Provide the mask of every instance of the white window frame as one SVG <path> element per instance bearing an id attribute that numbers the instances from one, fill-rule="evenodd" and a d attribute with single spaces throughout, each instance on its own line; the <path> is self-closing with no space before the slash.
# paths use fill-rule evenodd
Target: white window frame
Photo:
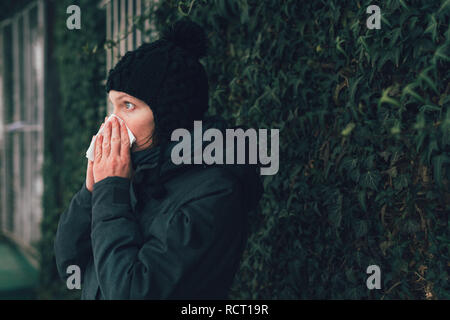
<path id="1" fill-rule="evenodd" d="M 45 0 L 35 0 L 12 17 L 0 22 L 0 188 L 0 233 L 9 238 L 33 258 L 39 257 L 37 245 L 41 237 L 43 181 L 42 170 L 44 155 L 44 92 L 45 76 L 44 72 L 45 60 Z M 5 114 L 4 79 L 5 79 L 3 50 L 6 45 L 3 32 L 6 27 L 11 27 L 12 39 L 13 107 L 14 111 L 12 122 L 6 123 Z M 14 203 L 14 212 L 9 212 L 7 189 L 9 185 L 13 185 Z M 36 28 L 31 28 L 30 23 L 31 10 L 36 10 Z M 7 154 L 8 150 L 13 150 L 13 163 L 9 163 Z M 13 146 L 9 146 L 7 137 L 13 134 Z M 13 168 L 12 181 L 8 178 L 12 174 L 7 171 L 7 167 Z M 18 33 L 19 23 L 21 23 L 22 37 Z M 20 142 L 19 135 L 23 135 L 23 147 Z M 37 265 L 37 259 L 29 261 Z M 24 171 L 21 170 L 21 161 L 24 165 Z M 36 37 L 32 44 L 32 35 Z M 19 41 L 23 50 L 19 50 Z M 22 92 L 20 84 L 24 83 Z M 19 64 L 19 56 L 23 63 Z M 22 147 L 25 154 L 20 153 Z M 22 178 L 24 182 L 23 188 L 21 184 Z"/>

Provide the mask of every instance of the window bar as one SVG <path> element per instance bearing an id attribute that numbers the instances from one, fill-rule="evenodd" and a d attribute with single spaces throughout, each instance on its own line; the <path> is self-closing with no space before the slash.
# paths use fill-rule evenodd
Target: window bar
<path id="1" fill-rule="evenodd" d="M 145 34 L 145 40 L 146 42 L 150 42 L 151 40 L 149 31 L 150 29 L 150 20 L 151 16 L 150 11 L 151 1 L 149 0 L 144 0 L 145 2 L 145 11 L 148 16 L 146 16 L 145 23 L 145 28 L 144 26 Z"/>
<path id="2" fill-rule="evenodd" d="M 157 37 L 157 33 L 155 24 L 155 20 L 154 18 L 151 22 L 151 38 L 153 42 L 156 38 Z M 156 10 L 157 5 L 158 5 L 159 0 L 153 0 L 152 6 L 153 4 L 152 11 Z"/>
<path id="3" fill-rule="evenodd" d="M 121 4 L 120 8 L 121 12 L 120 11 L 121 16 L 120 23 L 120 39 L 121 37 L 120 44 L 120 56 L 122 57 L 126 52 L 126 36 L 125 36 L 127 32 L 127 19 L 126 10 L 127 12 L 126 0 L 121 0 Z"/>
<path id="4" fill-rule="evenodd" d="M 128 26 L 127 45 L 127 49 L 128 51 L 132 51 L 134 48 L 134 42 L 133 44 L 135 31 L 133 20 L 134 15 L 133 8 L 133 4 L 134 0 L 128 0 Z"/>
<path id="5" fill-rule="evenodd" d="M 4 63 L 3 42 L 3 34 L 4 30 L 3 25 L 0 25 L 0 231 L 4 230 L 6 225 L 6 193 L 5 172 L 6 168 L 5 163 L 6 158 L 5 155 L 5 150 L 4 125 L 3 127 L 4 122 L 3 115 L 4 111 L 3 92 L 3 67 Z"/>
<path id="6" fill-rule="evenodd" d="M 111 15 L 112 5 L 109 1 L 106 5 L 106 38 L 108 41 L 113 39 L 112 36 L 112 32 Z M 112 67 L 112 58 L 111 60 L 112 49 L 110 49 L 106 48 L 107 62 L 107 66 L 106 70 L 107 74 Z"/>
<path id="7" fill-rule="evenodd" d="M 31 235 L 31 230 L 33 223 L 33 213 L 32 215 L 33 208 L 31 204 L 33 198 L 32 181 L 33 181 L 31 168 L 33 155 L 31 152 L 32 146 L 31 136 L 34 132 L 27 132 L 23 131 L 25 147 L 25 154 L 21 156 L 25 157 L 25 180 L 25 187 L 24 191 L 26 196 L 24 197 L 25 213 L 26 213 L 24 221 L 25 224 L 24 229 L 24 242 L 30 245 Z M 31 91 L 30 56 L 30 39 L 29 10 L 25 10 L 23 18 L 23 49 L 24 59 L 24 79 L 25 113 L 25 123 L 29 124 L 31 119 L 32 101 L 30 95 Z"/>
<path id="8" fill-rule="evenodd" d="M 119 23 L 118 1 L 120 0 L 113 0 L 113 38 L 115 42 L 118 41 L 119 27 L 118 23 Z M 116 63 L 119 50 L 118 45 L 113 46 L 113 52 L 112 65 L 113 67 Z"/>
<path id="9" fill-rule="evenodd" d="M 12 232 L 14 227 L 14 197 L 14 188 L 12 175 L 14 174 L 13 169 L 13 156 L 11 139 L 13 139 L 13 135 L 9 133 L 3 128 L 2 132 L 4 140 L 3 160 L 3 182 L 4 186 L 3 193 L 3 222 L 3 233 Z M 12 18 L 9 18 L 2 23 L 2 49 L 0 57 L 3 61 L 2 67 L 3 85 L 6 85 L 7 80 L 9 83 L 8 91 L 3 93 L 3 98 L 1 101 L 3 108 L 2 117 L 4 117 L 2 124 L 13 120 L 13 114 L 9 114 L 10 110 L 9 106 L 5 104 L 5 95 L 8 95 L 8 103 L 12 104 L 11 100 L 13 99 L 11 91 L 11 87 L 13 84 L 11 77 L 11 68 L 14 66 L 11 60 L 6 61 L 6 59 L 12 58 Z M 4 69 L 8 69 L 8 74 L 4 72 Z M 5 55 L 7 49 L 9 55 Z M 6 88 L 2 85 L 2 91 Z M 8 30 L 8 37 L 6 37 L 6 33 Z"/>
<path id="10" fill-rule="evenodd" d="M 17 213 L 18 215 L 18 227 L 20 231 L 20 235 L 21 239 L 25 239 L 26 221 L 25 221 L 27 213 L 25 179 L 26 175 L 25 166 L 26 159 L 25 150 L 24 131 L 20 131 L 16 133 L 19 144 L 16 145 L 19 163 L 18 164 L 18 174 L 20 179 L 20 183 L 18 189 L 18 198 L 20 202 L 20 207 Z M 24 84 L 25 80 L 24 71 L 24 46 L 23 48 L 24 25 L 23 10 L 17 15 L 18 35 L 17 41 L 18 49 L 16 58 L 18 61 L 18 84 L 19 100 L 15 107 L 20 109 L 18 118 L 21 122 L 25 117 L 25 103 L 24 99 L 25 97 Z"/>
<path id="11" fill-rule="evenodd" d="M 140 29 L 138 28 L 136 28 L 136 48 L 140 46 L 142 43 L 142 33 Z M 141 6 L 142 6 L 141 0 L 136 0 L 136 16 L 141 16 L 142 14 Z"/>
<path id="12" fill-rule="evenodd" d="M 106 4 L 106 37 L 108 41 L 114 41 L 113 26 L 113 5 L 112 1 L 108 1 Z M 113 65 L 114 57 L 114 49 L 113 47 L 111 48 L 106 48 L 107 61 L 106 76 L 107 77 L 109 73 L 109 70 L 112 69 Z M 112 107 L 110 103 L 109 99 L 106 98 L 107 102 L 107 114 L 109 114 Z M 105 79 L 105 83 L 106 85 L 106 81 Z"/>
<path id="13" fill-rule="evenodd" d="M 20 173 L 19 171 L 20 167 L 19 142 L 19 134 L 15 132 L 10 132 L 13 136 L 13 146 L 10 146 L 13 154 L 13 188 L 15 196 L 15 205 L 14 203 L 15 210 L 10 214 L 13 214 L 13 229 L 11 230 L 12 234 L 18 238 L 22 237 L 21 236 L 20 215 L 22 211 L 20 192 Z M 14 113 L 13 117 L 14 121 L 20 121 L 20 100 L 19 83 L 20 79 L 19 68 L 19 63 L 18 54 L 19 56 L 18 16 L 16 16 L 13 21 L 12 27 L 13 67 L 13 84 L 14 90 L 13 94 L 14 108 Z"/>
<path id="14" fill-rule="evenodd" d="M 41 171 L 44 159 L 44 132 L 43 128 L 44 120 L 44 103 L 45 81 L 46 76 L 44 71 L 46 46 L 45 45 L 46 38 L 45 33 L 45 5 L 44 0 L 38 0 L 38 29 L 39 31 L 37 36 L 39 44 L 40 55 L 38 61 L 38 71 L 41 74 L 37 76 L 38 82 L 37 84 L 38 88 L 38 119 L 37 123 L 39 129 L 36 133 L 38 142 L 36 168 L 35 179 L 37 194 L 35 195 L 38 202 L 35 213 L 34 238 L 37 239 L 41 239 L 41 232 L 40 225 L 42 217 L 42 204 L 41 204 L 43 189 L 44 189 L 43 178 Z"/>

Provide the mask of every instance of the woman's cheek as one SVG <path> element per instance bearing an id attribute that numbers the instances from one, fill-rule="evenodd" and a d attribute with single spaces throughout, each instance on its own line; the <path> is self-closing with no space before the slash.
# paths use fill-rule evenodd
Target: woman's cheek
<path id="1" fill-rule="evenodd" d="M 142 139 L 150 135 L 154 127 L 153 114 L 144 109 L 144 110 L 139 109 L 129 112 L 121 112 L 124 116 L 117 114 L 120 118 L 124 120 L 125 123 L 137 139 Z"/>
<path id="2" fill-rule="evenodd" d="M 132 132 L 135 136 L 137 138 L 145 137 L 149 128 L 148 127 L 142 119 L 136 118 L 138 119 L 131 119 L 128 121 L 130 124 L 128 127 Z"/>

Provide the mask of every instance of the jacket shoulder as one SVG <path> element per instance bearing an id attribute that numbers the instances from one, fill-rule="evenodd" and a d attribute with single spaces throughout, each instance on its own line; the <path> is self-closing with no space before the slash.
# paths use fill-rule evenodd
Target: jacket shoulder
<path id="1" fill-rule="evenodd" d="M 178 207 L 193 201 L 197 201 L 208 198 L 211 199 L 234 199 L 238 200 L 242 188 L 237 178 L 224 168 L 218 165 L 204 166 L 198 166 L 176 176 L 165 184 L 170 196 L 165 200 L 172 202 L 173 206 Z"/>
<path id="2" fill-rule="evenodd" d="M 223 190 L 227 189 L 234 190 L 240 188 L 240 182 L 238 178 L 229 170 L 225 166 L 221 165 L 210 165 L 212 166 L 205 165 L 200 169 L 193 172 L 189 180 L 192 180 L 187 184 L 192 186 L 193 190 L 209 192 Z"/>

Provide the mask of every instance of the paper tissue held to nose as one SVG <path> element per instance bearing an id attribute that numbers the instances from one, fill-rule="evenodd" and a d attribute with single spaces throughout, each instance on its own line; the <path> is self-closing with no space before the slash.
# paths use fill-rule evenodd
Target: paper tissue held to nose
<path id="1" fill-rule="evenodd" d="M 102 133 L 105 127 L 104 125 L 98 132 L 92 141 L 86 153 L 86 156 L 89 160 L 94 161 L 94 149 L 96 140 L 98 136 L 98 135 Z M 132 145 L 136 140 L 136 138 L 128 127 L 126 127 L 128 132 L 128 134 L 130 141 L 130 149 Z M 112 119 L 113 115 L 114 116 L 120 121 L 118 122 L 124 122 L 121 118 L 114 114 L 111 114 L 105 122 L 105 124 Z"/>

